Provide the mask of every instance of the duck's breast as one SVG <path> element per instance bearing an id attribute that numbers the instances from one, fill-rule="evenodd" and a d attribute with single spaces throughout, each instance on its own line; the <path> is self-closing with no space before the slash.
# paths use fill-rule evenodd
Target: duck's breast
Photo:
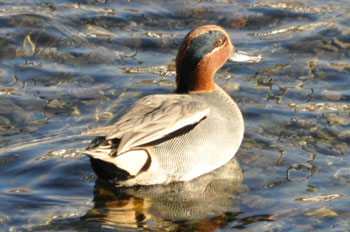
<path id="1" fill-rule="evenodd" d="M 157 163 L 158 167 L 157 175 L 167 175 L 174 176 L 169 178 L 176 178 L 180 180 L 189 180 L 203 174 L 211 171 L 223 165 L 231 159 L 237 151 L 242 141 L 244 128 L 242 114 L 236 104 L 223 90 L 219 89 L 211 94 L 201 94 L 193 95 L 194 99 L 204 101 L 210 105 L 210 112 L 206 118 L 191 127 L 187 128 L 188 130 L 154 147 L 154 152 L 153 157 Z"/>

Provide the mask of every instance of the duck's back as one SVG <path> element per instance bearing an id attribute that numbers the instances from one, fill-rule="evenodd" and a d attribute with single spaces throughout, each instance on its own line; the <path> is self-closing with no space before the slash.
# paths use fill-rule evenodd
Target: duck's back
<path id="1" fill-rule="evenodd" d="M 131 179 L 127 180 L 125 184 L 129 185 L 140 184 L 147 184 L 168 183 L 174 181 L 185 181 L 190 180 L 205 173 L 212 171 L 228 162 L 236 153 L 242 141 L 244 129 L 242 114 L 236 104 L 227 93 L 217 86 L 216 90 L 210 93 L 196 93 L 190 94 L 194 101 L 199 101 L 204 102 L 209 106 L 210 110 L 209 114 L 198 123 L 179 130 L 160 141 L 156 144 L 152 144 L 147 148 L 151 156 L 152 161 L 148 170 Z"/>

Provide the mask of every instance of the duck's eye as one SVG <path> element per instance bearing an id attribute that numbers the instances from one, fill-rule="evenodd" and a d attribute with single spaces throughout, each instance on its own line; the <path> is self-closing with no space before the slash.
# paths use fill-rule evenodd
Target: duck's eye
<path id="1" fill-rule="evenodd" d="M 226 39 L 224 37 L 220 37 L 222 38 L 218 38 L 215 42 L 215 45 L 218 46 L 219 46 L 223 45 Z"/>

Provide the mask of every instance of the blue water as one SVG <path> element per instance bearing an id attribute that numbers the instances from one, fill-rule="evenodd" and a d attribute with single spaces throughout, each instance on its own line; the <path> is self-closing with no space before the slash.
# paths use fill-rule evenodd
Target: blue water
<path id="1" fill-rule="evenodd" d="M 347 0 L 333 1 L 138 1 L 34 1 L 0 1 L 0 231 L 133 231 L 138 230 L 167 231 L 233 231 L 245 229 L 251 231 L 350 231 L 350 58 L 350 5 Z M 215 81 L 235 99 L 244 114 L 246 131 L 244 141 L 236 157 L 244 176 L 242 183 L 233 178 L 238 168 L 230 166 L 192 182 L 161 186 L 129 188 L 112 188 L 97 181 L 87 158 L 81 154 L 92 138 L 81 134 L 86 130 L 104 125 L 113 114 L 123 113 L 130 104 L 146 94 L 173 92 L 175 87 L 174 59 L 182 38 L 191 29 L 202 24 L 218 24 L 226 29 L 237 48 L 264 57 L 260 63 L 252 64 L 227 63 L 217 74 Z M 212 178 L 225 175 L 224 179 Z"/>

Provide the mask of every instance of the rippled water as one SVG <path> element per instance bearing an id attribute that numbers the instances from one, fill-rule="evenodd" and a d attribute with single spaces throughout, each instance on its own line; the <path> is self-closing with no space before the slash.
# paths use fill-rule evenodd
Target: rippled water
<path id="1" fill-rule="evenodd" d="M 347 0 L 331 1 L 304 0 L 300 1 L 236 1 L 232 0 L 202 1 L 61 1 L 0 1 L 0 231 L 98 231 L 121 230 L 189 231 L 238 230 L 256 231 L 317 230 L 350 231 L 350 84 L 350 5 Z M 192 182 L 162 186 L 114 189 L 98 182 L 90 167 L 89 160 L 80 153 L 92 138 L 81 134 L 88 129 L 103 125 L 113 114 L 123 112 L 135 100 L 146 94 L 172 92 L 174 88 L 174 60 L 181 38 L 192 28 L 204 24 L 217 24 L 226 28 L 237 48 L 264 56 L 262 62 L 255 64 L 240 64 L 228 63 L 218 72 L 216 80 L 238 103 L 245 117 L 246 135 L 241 148 L 236 156 L 244 175 L 242 184 L 236 177 L 241 173 L 235 160 L 217 171 Z"/>

